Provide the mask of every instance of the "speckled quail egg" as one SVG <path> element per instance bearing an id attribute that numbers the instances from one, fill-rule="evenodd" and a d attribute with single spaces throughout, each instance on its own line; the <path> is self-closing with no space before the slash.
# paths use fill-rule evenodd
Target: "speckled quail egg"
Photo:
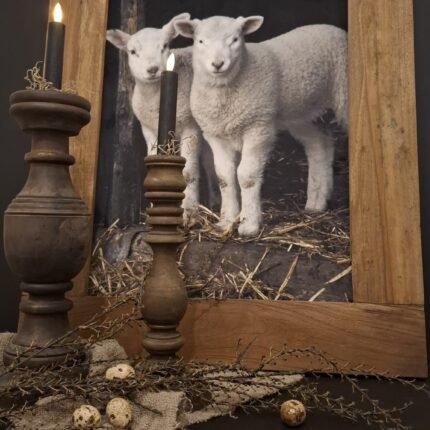
<path id="1" fill-rule="evenodd" d="M 106 379 L 110 380 L 117 379 L 122 379 L 131 378 L 135 376 L 135 371 L 133 367 L 126 363 L 122 363 L 111 367 L 107 369 L 105 375 Z"/>
<path id="2" fill-rule="evenodd" d="M 304 406 L 300 401 L 296 400 L 288 400 L 281 404 L 280 413 L 281 419 L 283 423 L 291 427 L 296 427 L 301 425 L 305 421 L 306 417 L 306 410 Z"/>
<path id="3" fill-rule="evenodd" d="M 98 410 L 94 407 L 90 405 L 82 405 L 73 412 L 73 418 L 74 428 L 79 429 L 92 429 L 96 427 L 100 424 L 101 420 L 101 416 Z"/>
<path id="4" fill-rule="evenodd" d="M 106 414 L 108 418 L 110 423 L 114 426 L 120 428 L 125 428 L 129 425 L 132 420 L 132 410 L 128 401 L 122 398 L 115 398 L 110 400 L 106 407 Z"/>

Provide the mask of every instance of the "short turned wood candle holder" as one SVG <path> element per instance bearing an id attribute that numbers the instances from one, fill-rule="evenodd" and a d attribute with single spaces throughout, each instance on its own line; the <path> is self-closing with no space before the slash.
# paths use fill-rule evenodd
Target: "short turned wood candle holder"
<path id="1" fill-rule="evenodd" d="M 173 357 L 182 346 L 184 341 L 177 328 L 185 312 L 187 304 L 187 295 L 177 266 L 176 255 L 178 245 L 184 242 L 184 235 L 178 228 L 183 223 L 181 203 L 184 197 L 185 181 L 182 173 L 185 163 L 185 158 L 173 155 L 152 155 L 145 158 L 147 173 L 144 183 L 145 197 L 154 205 L 147 209 L 148 218 L 147 223 L 152 226 L 151 231 L 145 235 L 145 240 L 151 245 L 154 254 L 152 268 L 145 282 L 142 297 L 142 316 L 149 329 L 143 340 L 143 345 L 153 358 L 166 358 Z"/>
<path id="2" fill-rule="evenodd" d="M 18 332 L 6 348 L 3 356 L 5 364 L 10 364 L 18 357 L 23 361 L 23 365 L 29 367 L 61 363 L 71 356 L 81 356 L 80 352 L 53 342 L 70 331 L 68 312 L 72 307 L 72 302 L 64 297 L 66 291 L 72 288 L 71 279 L 79 273 L 89 253 L 90 241 L 90 213 L 72 185 L 69 168 L 75 161 L 73 156 L 69 154 L 69 136 L 75 136 L 90 120 L 90 103 L 82 97 L 51 90 L 47 91 L 26 90 L 13 93 L 10 98 L 10 111 L 23 131 L 32 135 L 31 151 L 24 156 L 29 165 L 28 179 L 22 190 L 11 203 L 5 213 L 4 222 L 4 244 L 6 257 L 11 270 L 22 280 L 21 290 L 28 294 L 23 296 L 20 306 L 22 317 Z"/>

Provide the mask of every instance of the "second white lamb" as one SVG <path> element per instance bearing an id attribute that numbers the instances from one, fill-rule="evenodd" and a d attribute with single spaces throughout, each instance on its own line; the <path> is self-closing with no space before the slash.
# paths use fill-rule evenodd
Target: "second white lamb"
<path id="1" fill-rule="evenodd" d="M 119 49 L 127 52 L 130 71 L 135 81 L 135 85 L 131 101 L 133 111 L 140 123 L 147 146 L 147 154 L 155 154 L 157 150 L 157 131 L 159 115 L 160 89 L 160 78 L 170 51 L 169 44 L 179 35 L 174 26 L 176 20 L 190 18 L 187 12 L 174 17 L 160 29 L 156 28 L 145 28 L 131 35 L 119 30 L 107 30 L 107 40 Z M 190 221 L 195 215 L 198 209 L 199 201 L 199 158 L 204 147 L 201 130 L 192 115 L 190 107 L 190 95 L 193 72 L 192 67 L 192 53 L 191 48 L 174 50 L 176 61 L 176 69 L 179 75 L 178 86 L 177 114 L 176 127 L 176 138 L 181 141 L 181 153 L 186 159 L 184 174 L 187 185 L 183 204 L 185 222 Z M 208 148 L 203 151 L 203 161 L 209 185 L 209 200 L 217 200 L 211 193 L 213 187 L 210 180 L 215 176 L 213 172 L 213 162 Z"/>

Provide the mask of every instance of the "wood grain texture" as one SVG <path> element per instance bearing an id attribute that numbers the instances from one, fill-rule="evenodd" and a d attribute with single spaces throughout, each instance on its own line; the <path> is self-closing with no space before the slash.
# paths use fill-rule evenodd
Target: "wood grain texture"
<path id="1" fill-rule="evenodd" d="M 412 0 L 355 0 L 349 2 L 349 124 L 351 243 L 353 267 L 353 292 L 354 302 L 423 305 L 423 287 L 420 230 L 415 92 Z"/>
<path id="2" fill-rule="evenodd" d="M 427 375 L 425 328 L 423 307 L 419 306 L 300 302 L 274 302 L 255 300 L 230 300 L 224 301 L 202 300 L 190 300 L 187 311 L 179 329 L 186 339 L 182 353 L 187 360 L 231 361 L 235 357 L 237 343 L 240 338 L 243 345 L 255 340 L 247 356 L 247 365 L 256 365 L 263 354 L 267 354 L 270 348 L 279 348 L 285 344 L 292 348 L 302 348 L 313 346 L 322 350 L 348 368 L 362 364 L 380 373 L 388 372 L 392 375 L 423 377 Z M 101 297 L 75 298 L 75 306 L 71 313 L 72 325 L 81 323 L 92 316 L 107 300 Z M 144 331 L 143 323 L 139 322 L 119 334 L 118 339 L 132 357 L 142 353 L 141 341 Z M 306 357 L 277 362 L 276 369 L 306 370 L 321 370 L 321 363 Z"/>
<path id="3" fill-rule="evenodd" d="M 63 74 L 63 88 L 74 88 L 79 95 L 89 100 L 92 106 L 90 124 L 84 128 L 78 136 L 71 139 L 70 153 L 76 157 L 76 164 L 71 168 L 72 182 L 93 215 L 94 208 L 95 183 L 97 168 L 103 80 L 105 41 L 105 34 L 107 22 L 108 0 L 62 0 L 61 4 L 64 12 L 64 22 L 66 26 L 65 47 Z M 89 259 L 84 268 L 74 281 L 73 295 L 85 295 L 89 272 Z M 50 0 L 50 12 L 58 1 Z"/>

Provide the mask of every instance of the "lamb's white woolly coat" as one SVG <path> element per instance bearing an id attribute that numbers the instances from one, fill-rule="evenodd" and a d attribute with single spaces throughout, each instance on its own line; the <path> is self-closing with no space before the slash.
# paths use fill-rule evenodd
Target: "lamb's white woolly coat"
<path id="1" fill-rule="evenodd" d="M 347 128 L 347 40 L 345 31 L 331 25 L 311 25 L 299 28 L 264 42 L 243 44 L 239 58 L 230 71 L 221 75 L 209 74 L 197 57 L 202 54 L 194 42 L 194 77 L 191 93 L 191 110 L 214 152 L 215 166 L 220 183 L 222 197 L 221 228 L 229 227 L 240 213 L 239 234 L 252 235 L 258 233 L 261 223 L 261 211 L 260 192 L 265 165 L 278 130 L 287 130 L 304 145 L 309 165 L 307 210 L 325 210 L 333 185 L 332 165 L 334 154 L 334 140 L 315 125 L 314 120 L 328 110 L 333 110 L 337 121 L 342 127 Z M 214 17 L 198 22 L 198 28 L 205 27 L 207 35 L 211 30 L 228 33 L 228 26 L 236 20 L 224 17 Z M 237 181 L 240 186 L 242 206 L 240 211 L 238 196 Z"/>

